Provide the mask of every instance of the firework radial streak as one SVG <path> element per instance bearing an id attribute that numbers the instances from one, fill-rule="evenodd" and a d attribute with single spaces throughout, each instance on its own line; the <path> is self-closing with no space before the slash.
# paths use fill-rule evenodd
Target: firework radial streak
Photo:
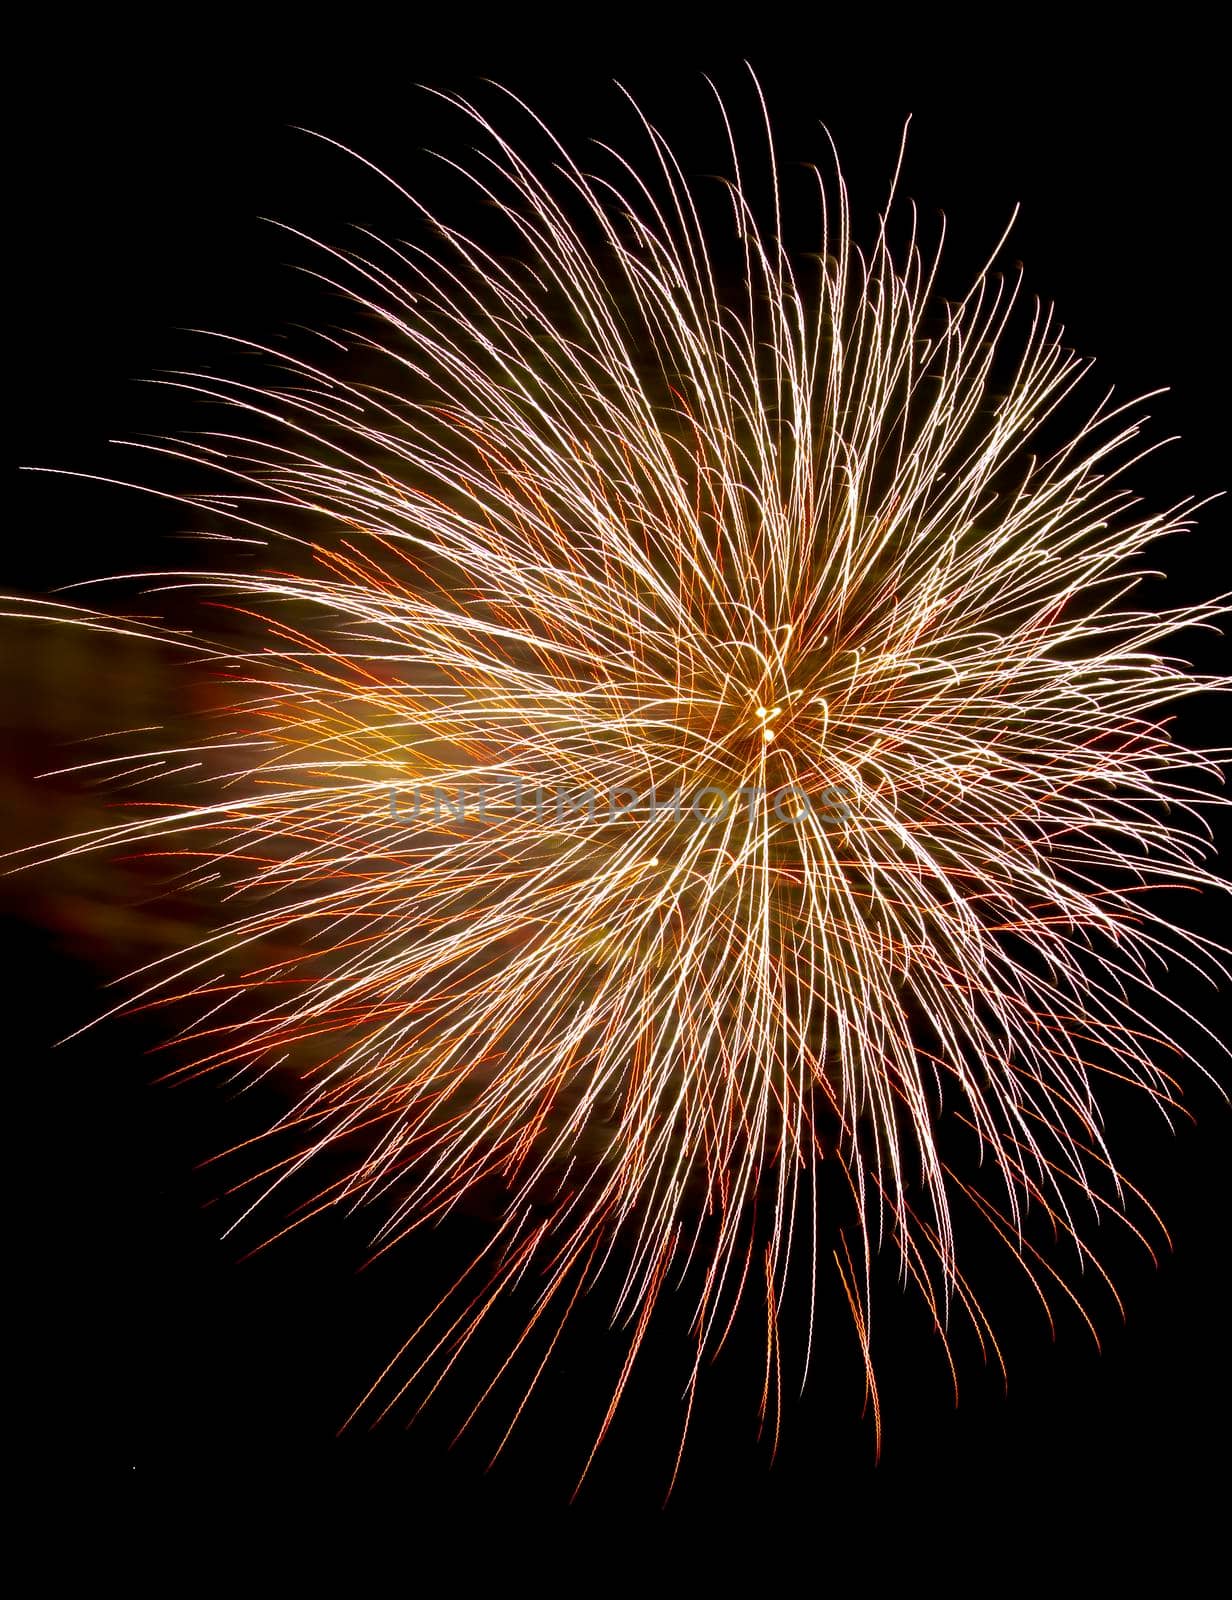
<path id="1" fill-rule="evenodd" d="M 364 1416 L 433 1391 L 508 1287 L 533 1284 L 533 1313 L 503 1376 L 519 1415 L 580 1295 L 606 1292 L 628 1353 L 594 1443 L 603 1437 L 664 1292 L 688 1296 L 693 1338 L 683 1412 L 742 1303 L 760 1302 L 767 1331 L 764 1415 L 777 1419 L 784 1297 L 814 1305 L 820 1273 L 839 1273 L 876 1407 L 869 1333 L 871 1262 L 889 1251 L 946 1339 L 957 1315 L 997 1348 L 954 1245 L 961 1210 L 1001 1237 L 1043 1294 L 1073 1292 L 1028 1233 L 1042 1215 L 1080 1268 L 1094 1263 L 1082 1231 L 1141 1202 L 1104 1146 L 1098 1089 L 1108 1076 L 1136 1083 L 1167 1112 L 1179 1090 L 1160 1062 L 1207 1070 L 1159 1024 L 1158 977 L 1174 959 L 1219 974 L 1213 946 L 1154 911 L 1151 889 L 1215 887 L 1205 863 L 1217 759 L 1173 742 L 1168 707 L 1212 683 L 1160 649 L 1167 636 L 1220 615 L 1218 602 L 1163 612 L 1131 608 L 1135 558 L 1191 521 L 1193 502 L 1145 517 L 1121 484 L 1139 422 L 1106 401 L 1047 450 L 1035 442 L 1084 373 L 1049 315 L 987 272 L 959 304 L 935 300 L 936 255 L 878 234 L 867 256 L 854 247 L 842 178 L 817 176 L 820 252 L 797 261 L 785 251 L 774 153 L 747 178 L 727 118 L 730 210 L 720 237 L 664 140 L 645 122 L 640 168 L 605 150 L 609 177 L 591 177 L 559 144 L 535 167 L 470 105 L 454 102 L 479 123 L 489 152 L 466 174 L 517 230 L 516 252 L 498 252 L 454 231 L 407 194 L 433 243 L 327 251 L 326 280 L 350 296 L 373 381 L 291 357 L 274 387 L 187 376 L 177 381 L 233 408 L 236 427 L 164 449 L 229 480 L 222 494 L 186 497 L 232 533 L 235 569 L 165 574 L 165 587 L 231 605 L 260 636 L 249 649 L 67 605 L 36 607 L 62 624 L 165 637 L 231 688 L 230 720 L 191 749 L 145 753 L 140 805 L 119 822 L 33 853 L 43 859 L 107 850 L 184 857 L 215 908 L 209 936 L 136 975 L 133 1005 L 191 1004 L 184 1071 L 297 1072 L 304 1089 L 238 1211 L 274 1208 L 307 1163 L 335 1154 L 319 1204 L 373 1202 L 380 1249 L 463 1206 L 489 1219 L 488 1240 L 360 1406 Z M 151 785 L 191 766 L 196 793 L 151 805 Z M 429 788 L 452 798 L 429 819 L 409 799 Z M 542 802 L 466 808 L 477 790 Z M 965 1129 L 966 1166 L 946 1156 L 946 1127 Z M 586 792 L 623 795 L 597 812 L 576 802 Z"/>

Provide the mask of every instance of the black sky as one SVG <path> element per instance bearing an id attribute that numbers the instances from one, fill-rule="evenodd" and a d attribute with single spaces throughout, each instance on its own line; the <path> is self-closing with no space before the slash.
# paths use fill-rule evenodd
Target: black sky
<path id="1" fill-rule="evenodd" d="M 308 255 L 262 217 L 337 238 L 350 221 L 397 229 L 391 197 L 295 126 L 332 135 L 444 202 L 454 191 L 422 152 L 461 144 L 465 129 L 415 84 L 479 93 L 484 75 L 505 81 L 573 141 L 635 132 L 610 79 L 620 77 L 700 174 L 718 169 L 722 149 L 700 72 L 745 97 L 744 54 L 756 65 L 788 158 L 821 157 L 820 120 L 831 128 L 859 211 L 876 214 L 908 114 L 913 117 L 901 189 L 931 226 L 946 212 L 953 289 L 980 266 L 1017 202 L 1023 208 L 1002 260 L 1025 262 L 1029 288 L 1057 304 L 1071 340 L 1123 394 L 1171 388 L 1150 406 L 1157 436 L 1181 435 L 1134 478 L 1146 498 L 1161 502 L 1227 488 L 1226 137 L 1212 40 L 1169 23 L 1145 39 L 1078 43 L 1053 21 L 1021 19 L 1018 33 L 963 38 L 964 67 L 951 20 L 869 28 L 858 38 L 798 37 L 785 17 L 726 46 L 667 47 L 613 19 L 614 37 L 548 28 L 519 42 L 426 40 L 419 24 L 396 28 L 339 15 L 325 35 L 308 23 L 284 37 L 232 25 L 42 29 L 25 58 L 13 248 L 23 285 L 10 304 L 21 352 L 16 456 L 25 464 L 114 471 L 107 439 L 189 425 L 183 403 L 133 380 L 202 359 L 192 327 L 262 335 L 322 313 L 321 293 L 292 269 Z M 53 1051 L 52 1038 L 99 1008 L 98 975 L 34 930 L 18 940 L 22 993 L 54 977 L 52 1015 L 32 1007 L 25 1061 L 36 1088 L 35 1137 L 55 1199 L 32 1321 L 46 1322 L 60 1377 L 46 1399 L 45 1440 L 69 1479 L 121 1483 L 137 1504 L 201 1489 L 214 1507 L 290 1489 L 305 1503 L 379 1505 L 419 1528 L 439 1516 L 490 1516 L 512 1505 L 547 1518 L 569 1486 L 556 1461 L 553 1426 L 594 1388 L 583 1359 L 508 1468 L 485 1475 L 478 1446 L 444 1452 L 445 1423 L 333 1438 L 343 1414 L 408 1329 L 418 1290 L 391 1262 L 357 1277 L 364 1227 L 335 1218 L 248 1262 L 219 1232 L 212 1176 L 197 1167 L 227 1132 L 229 1113 L 208 1088 L 150 1089 L 147 1035 L 136 1025 Z M 887 1529 L 927 1514 L 1011 1545 L 1033 1526 L 1046 1541 L 1078 1518 L 1093 1554 L 1192 1544 L 1215 1530 L 1227 1426 L 1224 1327 L 1226 1109 L 1195 1085 L 1196 1131 L 1130 1123 L 1128 1168 L 1161 1207 L 1176 1244 L 1158 1269 L 1131 1251 L 1117 1257 L 1128 1323 L 1104 1309 L 1100 1358 L 1071 1318 L 1054 1345 L 1040 1317 L 1012 1325 L 1010 1396 L 976 1366 L 955 1412 L 935 1356 L 890 1333 L 885 1458 L 876 1469 L 854 1391 L 808 1398 L 792 1415 L 775 1471 L 755 1439 L 755 1395 L 746 1385 L 713 1401 L 673 1506 L 760 1527 L 783 1521 L 818 1542 L 868 1516 Z M 175 515 L 84 484 L 24 478 L 4 584 L 32 589 L 155 560 Z M 653 1374 L 595 1476 L 591 1509 L 654 1510 L 669 1467 L 675 1388 Z M 1226 550 L 1226 511 L 1217 504 L 1167 556 L 1173 594 L 1213 588 Z"/>

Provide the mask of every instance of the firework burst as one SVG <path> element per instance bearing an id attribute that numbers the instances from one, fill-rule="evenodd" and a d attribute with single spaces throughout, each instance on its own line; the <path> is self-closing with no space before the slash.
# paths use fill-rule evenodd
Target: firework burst
<path id="1" fill-rule="evenodd" d="M 228 480 L 200 498 L 230 565 L 166 576 L 161 587 L 230 606 L 259 637 L 246 645 L 65 606 L 40 609 L 63 623 L 168 640 L 228 691 L 194 747 L 116 760 L 146 802 L 118 822 L 35 853 L 43 858 L 106 851 L 181 856 L 217 919 L 207 938 L 137 974 L 132 1004 L 189 1006 L 176 1032 L 190 1072 L 296 1072 L 304 1086 L 239 1210 L 266 1212 L 315 1157 L 342 1155 L 318 1203 L 372 1202 L 381 1249 L 463 1206 L 489 1218 L 489 1239 L 363 1403 L 368 1415 L 433 1391 L 508 1287 L 534 1285 L 510 1411 L 519 1414 L 580 1294 L 606 1293 L 628 1348 L 601 1439 L 664 1292 L 688 1296 L 693 1342 L 685 1404 L 743 1302 L 761 1300 L 768 1330 L 763 1415 L 778 1415 L 781 1310 L 790 1289 L 812 1305 L 820 1271 L 838 1271 L 877 1405 L 869 1337 L 871 1261 L 886 1250 L 924 1297 L 943 1340 L 957 1315 L 996 1348 L 954 1243 L 960 1208 L 1000 1235 L 1043 1293 L 1072 1291 L 1028 1236 L 1027 1215 L 1042 1215 L 1087 1264 L 1086 1223 L 1140 1203 L 1105 1147 L 1097 1088 L 1106 1075 L 1136 1082 L 1167 1111 L 1187 1052 L 1159 1023 L 1158 977 L 1171 959 L 1218 971 L 1210 945 L 1152 910 L 1154 889 L 1211 889 L 1204 821 L 1217 761 L 1174 742 L 1167 708 L 1210 684 L 1161 647 L 1223 608 L 1135 609 L 1133 565 L 1151 543 L 1190 525 L 1192 501 L 1146 516 L 1121 485 L 1139 425 L 1107 401 L 1053 445 L 1041 445 L 1084 371 L 1049 314 L 989 272 L 956 304 L 935 300 L 936 259 L 911 235 L 896 253 L 884 220 L 866 255 L 854 246 L 842 178 L 817 176 L 818 253 L 796 260 L 785 250 L 774 152 L 749 181 L 729 125 L 728 221 L 720 231 L 649 123 L 641 168 L 608 151 L 607 176 L 591 176 L 554 140 L 551 163 L 532 165 L 474 107 L 455 101 L 481 127 L 489 153 L 468 176 L 517 232 L 512 256 L 460 234 L 407 195 L 433 243 L 328 251 L 325 278 L 350 297 L 359 329 L 330 363 L 288 359 L 278 386 L 185 376 L 176 381 L 232 408 L 233 427 L 161 450 Z M 946 1127 L 968 1130 L 967 1165 L 946 1155 Z"/>

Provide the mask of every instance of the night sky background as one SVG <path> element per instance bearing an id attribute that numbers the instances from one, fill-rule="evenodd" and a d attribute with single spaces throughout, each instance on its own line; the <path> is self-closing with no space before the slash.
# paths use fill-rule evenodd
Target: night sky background
<path id="1" fill-rule="evenodd" d="M 194 427 L 191 402 L 137 381 L 159 370 L 226 360 L 186 329 L 295 340 L 292 324 L 328 322 L 337 306 L 302 272 L 312 252 L 261 220 L 270 216 L 334 240 L 356 221 L 394 234 L 407 225 L 396 196 L 293 126 L 306 125 L 350 145 L 467 224 L 467 198 L 423 152 L 466 153 L 466 126 L 414 85 L 478 93 L 484 75 L 509 84 L 575 147 L 592 134 L 629 146 L 637 130 L 610 80 L 620 77 L 699 176 L 720 170 L 723 144 L 700 72 L 714 74 L 751 140 L 757 129 L 740 59 L 750 57 L 765 87 L 785 162 L 824 157 L 820 120 L 833 130 L 865 239 L 889 181 L 905 116 L 914 115 L 900 193 L 949 223 L 943 292 L 962 291 L 1022 202 L 1004 262 L 1025 261 L 1028 289 L 1057 304 L 1070 341 L 1100 362 L 1085 392 L 1171 390 L 1149 404 L 1153 438 L 1182 437 L 1136 470 L 1131 483 L 1153 507 L 1227 488 L 1227 263 L 1222 228 L 1226 149 L 1212 42 L 1179 30 L 1084 49 L 1043 21 L 1016 37 L 971 36 L 972 65 L 956 66 L 955 22 L 871 28 L 858 40 L 750 28 L 735 46 L 662 47 L 615 15 L 607 32 L 446 42 L 341 14 L 329 35 L 183 23 L 142 34 L 100 24 L 62 36 L 45 26 L 18 69 L 33 90 L 20 126 L 13 328 L 24 347 L 15 395 L 19 462 L 118 476 L 135 471 L 106 440 Z M 406 1334 L 446 1240 L 362 1271 L 368 1219 L 331 1216 L 247 1260 L 260 1232 L 224 1239 L 217 1171 L 200 1164 L 247 1125 L 219 1086 L 156 1087 L 150 1024 L 123 1022 L 54 1049 L 54 1040 L 100 1011 L 109 968 L 89 939 L 67 938 L 29 881 L 10 900 L 20 1065 L 37 1103 L 20 1135 L 37 1153 L 28 1220 L 40 1285 L 21 1306 L 53 1374 L 37 1391 L 41 1431 L 62 1506 L 119 1491 L 135 1512 L 195 1501 L 219 1521 L 259 1519 L 274 1495 L 291 1494 L 302 1517 L 351 1512 L 408 1535 L 514 1508 L 547 1521 L 569 1494 L 589 1422 L 607 1389 L 602 1315 L 588 1314 L 554 1389 L 502 1465 L 483 1473 L 494 1429 L 446 1449 L 459 1410 L 334 1437 L 341 1420 Z M 853 1340 L 792 1404 L 776 1466 L 756 1437 L 760 1355 L 725 1357 L 702 1400 L 670 1516 L 698 1513 L 756 1537 L 772 1527 L 818 1550 L 863 1526 L 891 1547 L 920 1519 L 934 1528 L 930 1559 L 946 1569 L 948 1542 L 976 1535 L 1007 1552 L 1073 1537 L 1092 1565 L 1155 1548 L 1182 1558 L 1216 1533 L 1226 1450 L 1226 1107 L 1191 1074 L 1188 1102 L 1199 1123 L 1175 1134 L 1134 1106 L 1114 1107 L 1113 1150 L 1161 1211 L 1176 1244 L 1157 1269 L 1142 1250 L 1101 1238 L 1129 1317 L 1098 1296 L 1101 1356 L 1074 1316 L 1060 1316 L 1057 1339 L 1017 1288 L 987 1303 L 1010 1360 L 1010 1388 L 970 1359 L 955 1410 L 940 1355 L 890 1285 L 881 1307 L 884 1458 L 875 1466 Z M 36 592 L 73 579 L 182 561 L 176 508 L 82 481 L 25 475 L 5 552 L 4 586 Z M 580 1507 L 605 1515 L 656 1511 L 676 1442 L 683 1347 L 631 1390 Z M 1227 505 L 1211 505 L 1192 536 L 1168 545 L 1165 595 L 1180 598 L 1226 585 Z M 24 732 L 6 766 L 7 795 L 47 764 L 36 726 L 49 669 L 25 634 L 14 671 Z M 1223 907 L 1197 913 L 1211 932 L 1227 931 Z M 1195 640 L 1195 660 L 1218 662 L 1216 642 Z M 1214 1026 L 1220 1011 L 1209 993 L 1194 1001 Z M 1199 737 L 1209 706 L 1187 712 Z"/>

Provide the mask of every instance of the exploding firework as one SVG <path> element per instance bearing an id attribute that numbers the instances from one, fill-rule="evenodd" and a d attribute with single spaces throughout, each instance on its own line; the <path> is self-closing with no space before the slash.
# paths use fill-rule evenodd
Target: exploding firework
<path id="1" fill-rule="evenodd" d="M 1038 1215 L 1089 1265 L 1088 1221 L 1151 1211 L 1120 1175 L 1103 1136 L 1099 1083 L 1128 1079 L 1167 1110 L 1188 1051 L 1158 1022 L 1157 978 L 1171 959 L 1218 971 L 1210 943 L 1153 910 L 1153 890 L 1213 888 L 1203 816 L 1218 764 L 1174 741 L 1168 708 L 1212 683 L 1162 651 L 1168 636 L 1221 614 L 1216 602 L 1161 612 L 1133 607 L 1134 562 L 1152 542 L 1190 526 L 1193 502 L 1144 516 L 1119 480 L 1135 459 L 1136 419 L 1107 402 L 1045 446 L 1084 371 L 1049 314 L 986 271 L 958 303 L 936 300 L 937 254 L 891 246 L 887 213 L 867 255 L 855 248 L 842 178 L 817 175 L 818 250 L 798 260 L 785 249 L 774 155 L 749 179 L 728 123 L 730 207 L 720 230 L 658 132 L 643 122 L 645 161 L 590 175 L 558 143 L 542 168 L 525 159 L 474 106 L 454 101 L 481 127 L 490 154 L 470 176 L 517 233 L 513 255 L 464 236 L 414 200 L 427 243 L 329 251 L 324 276 L 354 304 L 359 331 L 324 363 L 287 357 L 277 386 L 186 376 L 181 383 L 232 408 L 234 426 L 162 451 L 226 481 L 199 498 L 228 563 L 164 577 L 161 586 L 242 616 L 247 642 L 69 607 L 40 608 L 67 626 L 134 632 L 172 645 L 217 686 L 195 744 L 116 760 L 143 801 L 121 820 L 34 853 L 44 858 L 107 852 L 188 858 L 188 883 L 215 908 L 209 934 L 135 976 L 131 1005 L 189 1008 L 175 1030 L 189 1072 L 297 1075 L 304 1085 L 238 1210 L 266 1214 L 314 1162 L 330 1173 L 314 1205 L 371 1203 L 381 1250 L 462 1207 L 485 1217 L 488 1237 L 361 1405 L 368 1416 L 433 1392 L 510 1288 L 531 1284 L 533 1309 L 505 1368 L 517 1418 L 581 1295 L 606 1294 L 628 1351 L 595 1441 L 606 1431 L 664 1291 L 688 1296 L 692 1342 L 684 1408 L 742 1305 L 759 1301 L 767 1332 L 763 1416 L 776 1416 L 785 1359 L 807 1374 L 811 1340 L 793 1358 L 779 1335 L 788 1294 L 813 1307 L 821 1272 L 838 1274 L 877 1408 L 869 1328 L 872 1260 L 890 1252 L 945 1340 L 956 1317 L 996 1348 L 955 1241 L 964 1211 L 1001 1238 L 1042 1292 L 1073 1293 L 1027 1229 Z"/>

